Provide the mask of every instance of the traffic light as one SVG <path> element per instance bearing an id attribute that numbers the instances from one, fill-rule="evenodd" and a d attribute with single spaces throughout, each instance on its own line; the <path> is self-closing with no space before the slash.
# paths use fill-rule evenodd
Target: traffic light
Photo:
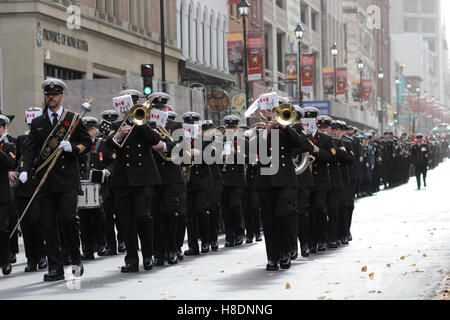
<path id="1" fill-rule="evenodd" d="M 154 65 L 152 64 L 142 64 L 141 67 L 141 75 L 143 79 L 143 90 L 144 94 L 148 96 L 148 95 L 152 94 L 153 90 L 153 85 Z"/>
<path id="2" fill-rule="evenodd" d="M 397 124 L 399 123 L 399 119 L 398 114 L 397 112 L 394 112 L 394 123 Z"/>

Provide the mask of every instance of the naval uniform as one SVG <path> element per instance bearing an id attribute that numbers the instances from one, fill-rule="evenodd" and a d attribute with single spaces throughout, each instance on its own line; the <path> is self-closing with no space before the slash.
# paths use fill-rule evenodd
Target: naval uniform
<path id="1" fill-rule="evenodd" d="M 421 176 L 422 174 L 424 186 L 426 187 L 426 181 L 428 161 L 429 155 L 430 153 L 428 145 L 422 142 L 420 144 L 419 142 L 411 147 L 411 152 L 412 162 L 414 165 L 418 189 L 420 189 L 421 185 Z"/>

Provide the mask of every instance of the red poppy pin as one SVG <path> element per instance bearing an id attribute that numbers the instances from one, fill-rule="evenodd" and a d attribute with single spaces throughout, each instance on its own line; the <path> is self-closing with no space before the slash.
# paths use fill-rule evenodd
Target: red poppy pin
<path id="1" fill-rule="evenodd" d="M 0 150 L 3 150 L 3 145 L 0 145 Z"/>
<path id="2" fill-rule="evenodd" d="M 319 140 L 315 139 L 312 141 L 316 144 L 318 141 Z"/>
<path id="3" fill-rule="evenodd" d="M 92 148 L 93 151 L 95 151 L 95 145 L 93 145 Z"/>
<path id="4" fill-rule="evenodd" d="M 65 121 L 65 125 L 67 128 L 70 124 L 68 121 Z"/>

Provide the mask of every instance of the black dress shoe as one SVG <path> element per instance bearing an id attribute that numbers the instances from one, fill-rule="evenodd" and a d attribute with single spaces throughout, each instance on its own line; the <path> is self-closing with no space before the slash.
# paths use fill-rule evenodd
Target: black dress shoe
<path id="1" fill-rule="evenodd" d="M 329 243 L 329 248 L 336 249 L 339 247 L 336 241 L 333 241 Z"/>
<path id="2" fill-rule="evenodd" d="M 155 257 L 154 262 L 153 260 L 153 265 L 156 266 L 164 266 L 164 259 L 159 257 Z"/>
<path id="3" fill-rule="evenodd" d="M 323 252 L 327 250 L 327 243 L 323 242 L 322 242 L 320 243 L 319 243 L 318 247 L 318 251 L 321 252 Z"/>
<path id="4" fill-rule="evenodd" d="M 349 244 L 348 239 L 347 237 L 343 237 L 345 238 L 341 239 L 341 244 L 344 245 L 348 245 Z"/>
<path id="5" fill-rule="evenodd" d="M 51 270 L 46 274 L 44 274 L 44 276 L 43 280 L 46 281 L 56 281 L 63 280 L 65 279 L 64 274 L 64 270 L 62 269 L 58 270 L 54 269 L 55 270 Z"/>
<path id="6" fill-rule="evenodd" d="M 85 253 L 81 254 L 81 260 L 95 260 L 95 258 L 94 253 L 88 253 L 84 254 Z"/>
<path id="7" fill-rule="evenodd" d="M 117 251 L 115 250 L 110 249 L 106 249 L 106 250 L 103 255 L 104 256 L 110 256 L 117 255 Z"/>
<path id="8" fill-rule="evenodd" d="M 10 255 L 10 259 L 9 259 L 11 264 L 13 264 L 17 262 L 16 255 L 17 254 L 12 254 Z"/>
<path id="9" fill-rule="evenodd" d="M 8 263 L 2 267 L 2 271 L 3 275 L 9 275 L 12 271 L 12 267 L 11 263 Z"/>
<path id="10" fill-rule="evenodd" d="M 121 267 L 121 272 L 124 273 L 128 273 L 139 272 L 139 267 L 137 265 L 127 264 L 126 265 Z"/>
<path id="11" fill-rule="evenodd" d="M 317 246 L 318 248 L 317 244 L 310 246 L 310 253 L 313 254 L 317 253 Z"/>
<path id="12" fill-rule="evenodd" d="M 211 244 L 211 250 L 213 251 L 217 251 L 219 249 L 219 245 L 218 245 L 217 241 L 212 241 Z"/>
<path id="13" fill-rule="evenodd" d="M 287 256 L 285 256 L 282 260 L 281 258 L 280 264 L 280 268 L 283 269 L 289 269 L 291 266 L 291 260 L 288 254 Z"/>
<path id="14" fill-rule="evenodd" d="M 353 235 L 349 234 L 348 241 L 352 241 L 352 236 Z"/>
<path id="15" fill-rule="evenodd" d="M 107 249 L 104 247 L 100 248 L 97 252 L 98 256 L 106 256 Z"/>
<path id="16" fill-rule="evenodd" d="M 200 255 L 199 251 L 197 250 L 199 249 L 195 250 L 190 248 L 191 249 L 186 250 L 184 253 L 185 256 L 196 256 Z"/>
<path id="17" fill-rule="evenodd" d="M 237 237 L 234 244 L 236 245 L 234 246 L 238 246 L 242 245 L 244 240 L 243 241 L 243 237 L 244 236 L 241 235 L 237 236 Z"/>
<path id="18" fill-rule="evenodd" d="M 77 264 L 72 265 L 72 274 L 76 277 L 81 277 L 84 273 L 84 267 L 81 261 Z"/>
<path id="19" fill-rule="evenodd" d="M 301 248 L 301 256 L 304 257 L 309 257 L 310 253 L 310 250 L 308 245 L 302 245 Z"/>
<path id="20" fill-rule="evenodd" d="M 279 269 L 278 265 L 277 263 L 272 261 L 268 261 L 267 265 L 266 266 L 266 271 L 275 271 Z"/>
<path id="21" fill-rule="evenodd" d="M 123 253 L 126 252 L 126 246 L 124 242 L 120 242 L 122 243 L 119 243 L 118 250 L 119 253 Z"/>
<path id="22" fill-rule="evenodd" d="M 201 249 L 201 253 L 204 254 L 208 253 L 210 251 L 209 246 L 202 246 Z"/>
<path id="23" fill-rule="evenodd" d="M 233 241 L 226 241 L 225 243 L 225 247 L 234 247 L 235 246 L 235 242 Z"/>
<path id="24" fill-rule="evenodd" d="M 258 235 L 255 235 L 255 240 L 258 242 L 262 241 L 262 236 L 260 234 L 256 234 Z"/>
<path id="25" fill-rule="evenodd" d="M 40 257 L 38 264 L 38 268 L 39 270 L 43 270 L 47 268 L 48 264 L 47 262 L 47 258 L 46 257 L 42 257 L 41 259 Z"/>
<path id="26" fill-rule="evenodd" d="M 143 266 L 145 268 L 143 269 L 148 271 L 153 269 L 154 262 L 155 261 L 151 258 L 147 259 L 144 259 Z M 164 260 L 162 260 L 162 265 L 164 265 Z"/>
<path id="27" fill-rule="evenodd" d="M 178 249 L 176 253 L 177 257 L 178 260 L 182 261 L 184 259 L 184 255 L 181 249 Z"/>
<path id="28" fill-rule="evenodd" d="M 246 243 L 249 244 L 253 243 L 253 237 L 247 237 L 246 239 Z"/>
<path id="29" fill-rule="evenodd" d="M 25 266 L 24 272 L 34 272 L 38 271 L 37 264 L 35 263 L 28 262 L 26 268 Z"/>
<path id="30" fill-rule="evenodd" d="M 292 250 L 290 253 L 290 259 L 292 260 L 296 260 L 298 257 L 298 251 L 296 250 Z"/>
<path id="31" fill-rule="evenodd" d="M 176 252 L 169 252 L 168 255 L 168 264 L 173 265 L 173 264 L 177 264 L 178 262 L 177 256 Z"/>

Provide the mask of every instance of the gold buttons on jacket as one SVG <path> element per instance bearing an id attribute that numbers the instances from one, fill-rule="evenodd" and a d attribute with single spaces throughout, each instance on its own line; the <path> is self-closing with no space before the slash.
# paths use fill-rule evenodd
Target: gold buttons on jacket
<path id="1" fill-rule="evenodd" d="M 284 163 L 283 162 L 282 167 L 285 167 L 287 165 Z"/>
<path id="2" fill-rule="evenodd" d="M 141 148 L 141 146 L 142 145 L 138 144 L 138 148 Z"/>
<path id="3" fill-rule="evenodd" d="M 128 167 L 131 165 L 128 163 L 125 165 Z"/>
<path id="4" fill-rule="evenodd" d="M 280 155 L 282 156 L 280 157 L 284 159 L 286 157 L 284 155 Z"/>
<path id="5" fill-rule="evenodd" d="M 126 154 L 126 157 L 129 158 L 131 156 L 128 154 Z"/>

